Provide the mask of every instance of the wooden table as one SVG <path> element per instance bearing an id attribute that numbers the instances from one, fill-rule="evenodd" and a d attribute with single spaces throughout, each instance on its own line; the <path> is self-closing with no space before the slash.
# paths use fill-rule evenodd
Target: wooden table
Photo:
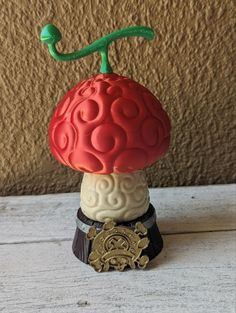
<path id="1" fill-rule="evenodd" d="M 157 210 L 158 224 L 163 235 L 165 248 L 162 253 L 151 262 L 148 269 L 122 272 L 96 273 L 90 266 L 82 264 L 73 256 L 71 248 L 75 227 L 75 217 L 79 202 L 79 193 L 36 196 L 4 197 L 0 198 L 0 313 L 7 313 L 88 313 L 117 313 L 122 312 L 151 313 L 230 313 L 235 312 L 235 282 L 236 250 L 235 238 L 236 220 L 235 199 L 236 185 L 218 185 L 214 186 L 150 189 L 151 200 Z"/>

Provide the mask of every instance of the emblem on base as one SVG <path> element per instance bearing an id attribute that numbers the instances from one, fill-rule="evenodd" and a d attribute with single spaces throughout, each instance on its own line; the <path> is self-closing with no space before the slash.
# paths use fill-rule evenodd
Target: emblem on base
<path id="1" fill-rule="evenodd" d="M 122 225 L 118 226 L 112 221 L 103 225 L 102 231 L 98 232 L 94 226 L 90 227 L 87 236 L 88 239 L 93 241 L 92 244 L 91 252 L 88 259 L 90 265 L 98 272 L 107 271 L 110 269 L 114 269 L 122 272 L 127 266 L 133 269 L 137 267 L 144 269 L 149 261 L 149 257 L 145 255 L 141 256 L 143 250 L 148 247 L 149 240 L 146 236 L 147 234 L 147 230 L 141 222 L 136 222 L 134 230 Z"/>

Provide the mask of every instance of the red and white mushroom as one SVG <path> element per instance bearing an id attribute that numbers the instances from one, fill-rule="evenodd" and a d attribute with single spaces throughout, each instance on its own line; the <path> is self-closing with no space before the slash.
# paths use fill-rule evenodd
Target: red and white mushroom
<path id="1" fill-rule="evenodd" d="M 61 53 L 57 51 L 56 44 L 62 37 L 60 32 L 53 24 L 48 24 L 42 30 L 40 37 L 42 41 L 47 44 L 50 53 L 57 61 L 68 61 L 75 60 L 95 52 L 99 52 L 101 56 L 101 63 L 100 74 L 79 83 L 68 92 L 60 102 L 55 111 L 49 126 L 49 137 L 51 150 L 56 159 L 65 165 L 77 170 L 84 172 L 81 188 L 81 208 L 77 213 L 77 226 L 73 244 L 73 252 L 82 261 L 91 265 L 98 271 L 107 271 L 110 267 L 122 271 L 126 266 L 144 268 L 149 260 L 159 254 L 163 246 L 163 242 L 156 223 L 156 217 L 154 208 L 149 202 L 148 188 L 143 169 L 157 160 L 165 153 L 168 148 L 170 140 L 170 121 L 160 103 L 148 89 L 133 80 L 113 73 L 108 56 L 108 48 L 110 43 L 120 38 L 138 36 L 150 40 L 154 38 L 155 34 L 151 28 L 143 26 L 131 26 L 109 34 L 95 41 L 86 47 L 72 53 Z M 120 223 L 127 222 L 120 226 L 115 227 L 116 222 Z"/>
<path id="2" fill-rule="evenodd" d="M 131 79 L 115 74 L 98 74 L 90 79 L 80 82 L 65 95 L 57 107 L 50 123 L 49 130 L 50 148 L 56 159 L 71 168 L 85 172 L 81 190 L 81 207 L 86 216 L 102 222 L 112 219 L 118 221 L 130 220 L 139 216 L 148 209 L 149 199 L 147 186 L 142 169 L 158 160 L 167 151 L 170 140 L 170 124 L 168 116 L 155 96 L 146 88 Z"/>

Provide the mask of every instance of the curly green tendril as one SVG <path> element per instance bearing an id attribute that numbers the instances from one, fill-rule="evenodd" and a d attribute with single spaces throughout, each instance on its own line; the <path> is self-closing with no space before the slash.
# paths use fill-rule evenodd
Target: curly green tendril
<path id="1" fill-rule="evenodd" d="M 53 58 L 59 61 L 69 61 L 81 58 L 95 52 L 99 52 L 101 56 L 101 64 L 100 73 L 111 73 L 113 72 L 109 62 L 108 55 L 108 50 L 109 44 L 118 39 L 126 37 L 133 37 L 135 36 L 142 37 L 148 40 L 152 40 L 154 38 L 155 34 L 151 28 L 143 26 L 135 26 L 129 27 L 116 31 L 101 38 L 95 41 L 86 47 L 81 49 L 81 50 L 65 54 L 58 52 L 56 48 L 56 43 L 60 41 L 62 37 L 60 32 L 57 27 L 51 24 L 47 24 L 41 31 L 40 38 L 42 42 L 48 45 L 49 52 Z"/>

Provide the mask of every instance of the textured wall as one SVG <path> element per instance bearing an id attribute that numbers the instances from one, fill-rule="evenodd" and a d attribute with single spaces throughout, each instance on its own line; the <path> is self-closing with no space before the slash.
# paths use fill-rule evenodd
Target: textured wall
<path id="1" fill-rule="evenodd" d="M 181 1 L 157 0 L 104 0 L 57 1 L 35 0 L 0 0 L 1 9 L 0 14 L 1 65 L 0 92 L 1 101 L 0 114 L 0 191 L 1 195 L 40 193 L 78 190 L 81 178 L 81 174 L 61 166 L 50 156 L 47 140 L 47 126 L 55 106 L 64 93 L 79 81 L 96 74 L 99 68 L 99 56 L 93 55 L 71 63 L 58 63 L 51 58 L 45 46 L 40 43 L 39 38 L 40 29 L 48 22 L 55 23 L 63 32 L 63 42 L 59 44 L 59 48 L 68 51 L 79 49 L 100 36 L 128 25 L 141 24 L 151 26 L 156 30 L 158 37 L 155 41 L 147 42 L 141 39 L 118 40 L 110 49 L 111 61 L 116 72 L 131 77 L 147 87 L 161 100 L 172 121 L 172 143 L 169 152 L 163 159 L 147 169 L 149 186 L 164 186 L 204 184 L 213 183 L 231 183 L 234 179 L 233 163 L 235 143 L 233 143 L 233 121 L 236 120 L 234 107 L 236 98 L 235 86 L 233 38 L 234 16 L 234 1 L 226 0 L 199 1 L 195 0 Z"/>

